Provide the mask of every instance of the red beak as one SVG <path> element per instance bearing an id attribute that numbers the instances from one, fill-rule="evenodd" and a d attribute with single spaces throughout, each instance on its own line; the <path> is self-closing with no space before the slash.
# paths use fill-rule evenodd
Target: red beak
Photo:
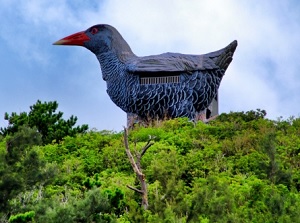
<path id="1" fill-rule="evenodd" d="M 85 41 L 87 41 L 91 39 L 86 35 L 84 31 L 80 32 L 79 32 L 66 37 L 62 39 L 57 41 L 58 42 L 53 43 L 53 45 L 74 45 L 83 46 Z"/>

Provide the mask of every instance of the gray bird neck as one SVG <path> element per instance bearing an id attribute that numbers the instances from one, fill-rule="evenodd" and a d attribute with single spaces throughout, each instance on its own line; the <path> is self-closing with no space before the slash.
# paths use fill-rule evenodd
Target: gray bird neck
<path id="1" fill-rule="evenodd" d="M 116 55 L 117 54 L 115 54 L 111 52 L 105 52 L 107 53 L 102 53 L 97 55 L 97 58 L 100 64 L 101 69 L 102 73 L 103 80 L 107 81 L 108 82 L 114 81 L 118 81 L 118 71 L 121 69 L 122 65 L 124 66 L 120 61 Z"/>
<path id="2" fill-rule="evenodd" d="M 124 110 L 125 110 L 126 100 L 129 100 L 128 93 L 129 93 L 127 88 L 128 84 L 133 77 L 129 75 L 126 71 L 126 65 L 122 62 L 119 59 L 116 54 L 115 54 L 111 52 L 108 52 L 97 55 L 97 57 L 100 63 L 102 74 L 103 79 L 106 81 L 107 85 L 107 92 L 110 97 L 112 101 Z"/>

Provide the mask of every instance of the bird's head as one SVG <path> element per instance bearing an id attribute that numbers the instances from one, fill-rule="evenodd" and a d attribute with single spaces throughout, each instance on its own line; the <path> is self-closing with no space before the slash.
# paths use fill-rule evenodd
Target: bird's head
<path id="1" fill-rule="evenodd" d="M 111 51 L 121 55 L 123 51 L 124 52 L 132 53 L 132 52 L 129 46 L 117 30 L 113 26 L 102 24 L 98 24 L 100 25 L 95 25 L 89 28 L 85 31 L 78 32 L 63 38 L 52 44 L 55 45 L 69 45 L 82 46 L 88 49 L 97 55 L 103 53 Z"/>

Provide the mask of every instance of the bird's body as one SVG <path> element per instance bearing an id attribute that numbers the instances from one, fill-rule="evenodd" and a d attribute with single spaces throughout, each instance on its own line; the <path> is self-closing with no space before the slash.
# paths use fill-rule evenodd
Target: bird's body
<path id="1" fill-rule="evenodd" d="M 100 63 L 103 78 L 107 84 L 107 92 L 113 102 L 128 114 L 134 114 L 143 120 L 158 118 L 164 118 L 187 117 L 193 120 L 197 114 L 207 108 L 216 96 L 220 83 L 225 72 L 232 59 L 232 57 L 237 45 L 237 41 L 233 41 L 230 45 L 218 51 L 201 55 L 190 55 L 175 53 L 166 53 L 158 55 L 139 57 L 134 54 L 129 46 L 116 29 L 108 25 L 96 25 L 83 32 L 78 33 L 65 38 L 55 43 L 57 44 L 72 45 L 82 45 L 93 52 L 97 57 Z M 83 44 L 74 43 L 80 38 L 84 38 Z M 75 41 L 67 43 L 71 39 Z M 79 38 L 79 34 L 84 35 Z"/>

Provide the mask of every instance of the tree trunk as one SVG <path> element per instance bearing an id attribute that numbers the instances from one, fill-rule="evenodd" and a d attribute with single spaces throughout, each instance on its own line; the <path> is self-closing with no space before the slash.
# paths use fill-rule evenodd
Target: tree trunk
<path id="1" fill-rule="evenodd" d="M 128 131 L 125 127 L 124 130 L 124 139 L 125 149 L 127 156 L 136 175 L 140 183 L 142 189 L 138 189 L 129 185 L 127 185 L 127 187 L 136 192 L 140 193 L 142 197 L 142 205 L 145 210 L 148 209 L 148 200 L 147 187 L 145 175 L 143 174 L 140 163 L 142 156 L 146 153 L 147 149 L 151 147 L 154 144 L 151 142 L 152 138 L 150 138 L 146 144 L 141 151 L 141 152 L 136 154 L 136 158 L 135 160 L 129 148 L 128 139 Z"/>

